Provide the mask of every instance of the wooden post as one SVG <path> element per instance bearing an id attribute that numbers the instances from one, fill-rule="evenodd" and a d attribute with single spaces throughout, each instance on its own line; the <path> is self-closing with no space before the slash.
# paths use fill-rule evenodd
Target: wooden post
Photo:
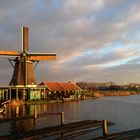
<path id="1" fill-rule="evenodd" d="M 19 115 L 19 106 L 16 106 L 16 117 L 20 116 Z"/>
<path id="2" fill-rule="evenodd" d="M 46 94 L 44 88 L 43 91 L 44 95 L 43 93 L 44 96 L 44 100 L 46 98 Z"/>
<path id="3" fill-rule="evenodd" d="M 108 134 L 107 121 L 105 120 L 103 120 L 103 136 L 106 136 Z"/>
<path id="4" fill-rule="evenodd" d="M 36 123 L 37 114 L 37 110 L 35 109 L 34 109 L 34 120 L 33 118 L 34 122 L 34 127 Z"/>
<path id="5" fill-rule="evenodd" d="M 11 87 L 9 90 L 9 99 L 11 102 Z"/>
<path id="6" fill-rule="evenodd" d="M 36 120 L 37 116 L 37 111 L 38 110 L 34 109 L 34 117 Z"/>
<path id="7" fill-rule="evenodd" d="M 8 90 L 6 88 L 6 100 L 8 100 Z"/>
<path id="8" fill-rule="evenodd" d="M 64 112 L 61 112 L 61 125 L 65 124 L 64 123 Z"/>
<path id="9" fill-rule="evenodd" d="M 2 88 L 0 91 L 0 100 L 2 100 Z"/>
<path id="10" fill-rule="evenodd" d="M 45 96 L 47 95 L 45 91 L 45 87 L 44 89 L 44 99 L 48 98 Z"/>
<path id="11" fill-rule="evenodd" d="M 5 94 L 4 96 L 5 92 L 4 94 L 4 88 L 3 90 L 3 100 L 5 100 Z"/>
<path id="12" fill-rule="evenodd" d="M 23 88 L 23 94 L 22 99 L 25 100 L 25 88 Z"/>
<path id="13" fill-rule="evenodd" d="M 18 100 L 18 88 L 16 88 L 16 100 Z"/>

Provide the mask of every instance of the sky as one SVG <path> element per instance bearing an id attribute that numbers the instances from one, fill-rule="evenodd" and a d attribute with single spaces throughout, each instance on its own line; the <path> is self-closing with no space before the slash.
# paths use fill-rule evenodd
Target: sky
<path id="1" fill-rule="evenodd" d="M 29 1 L 21 0 L 0 0 L 0 50 L 10 50 L 21 51 L 21 39 L 22 41 L 21 31 L 22 25 L 29 27 L 29 52 L 50 52 L 58 54 L 56 60 L 40 61 L 40 62 L 35 70 L 36 79 L 38 83 L 45 81 L 68 81 L 72 80 L 76 82 L 84 81 L 89 82 L 108 82 L 112 81 L 120 84 L 135 83 L 140 83 L 140 0 L 27 0 Z M 0 85 L 8 85 L 12 77 L 13 69 L 9 62 L 7 57 L 0 57 Z"/>

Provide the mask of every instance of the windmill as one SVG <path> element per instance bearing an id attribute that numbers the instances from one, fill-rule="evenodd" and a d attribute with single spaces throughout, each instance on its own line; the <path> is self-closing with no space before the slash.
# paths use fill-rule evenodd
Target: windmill
<path id="1" fill-rule="evenodd" d="M 56 53 L 30 53 L 29 51 L 28 42 L 28 38 L 29 28 L 24 26 L 22 28 L 22 50 L 21 52 L 15 51 L 0 51 L 0 56 L 3 57 L 1 56 L 16 57 L 13 59 L 9 59 L 9 60 L 12 65 L 14 69 L 13 75 L 11 80 L 9 84 L 11 86 L 17 86 L 21 85 L 25 86 L 32 85 L 37 85 L 35 78 L 34 71 L 34 63 L 37 62 L 36 64 L 41 60 L 52 60 L 56 59 Z M 35 66 L 36 68 L 36 65 Z"/>

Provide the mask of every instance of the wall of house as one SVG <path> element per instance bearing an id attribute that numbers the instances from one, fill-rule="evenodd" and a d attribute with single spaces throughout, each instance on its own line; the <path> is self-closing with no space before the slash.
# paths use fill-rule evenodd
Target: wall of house
<path id="1" fill-rule="evenodd" d="M 41 98 L 41 92 L 39 91 L 30 90 L 29 92 L 28 90 L 27 96 L 28 100 L 40 100 Z"/>

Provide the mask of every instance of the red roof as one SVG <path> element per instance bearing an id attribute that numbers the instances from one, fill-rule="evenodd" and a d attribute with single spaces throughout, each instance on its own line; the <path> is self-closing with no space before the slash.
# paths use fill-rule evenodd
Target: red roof
<path id="1" fill-rule="evenodd" d="M 80 90 L 80 86 L 79 88 L 74 82 L 43 82 L 38 85 L 43 85 L 47 87 L 50 91 L 71 91 Z"/>

